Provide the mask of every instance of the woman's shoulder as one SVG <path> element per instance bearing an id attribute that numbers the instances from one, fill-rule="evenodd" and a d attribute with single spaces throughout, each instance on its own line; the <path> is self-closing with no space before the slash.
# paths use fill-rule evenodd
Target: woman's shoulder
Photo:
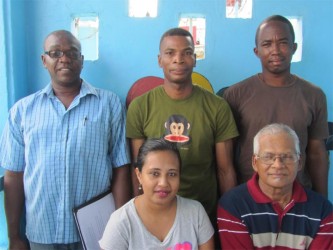
<path id="1" fill-rule="evenodd" d="M 135 211 L 134 200 L 136 198 L 133 198 L 121 207 L 114 211 L 111 215 L 110 220 L 114 220 L 119 222 L 125 220 L 129 219 L 127 218 L 133 215 Z"/>
<path id="2" fill-rule="evenodd" d="M 180 205 L 180 209 L 185 210 L 183 211 L 190 210 L 204 210 L 204 209 L 201 203 L 198 201 L 191 199 L 183 197 L 177 195 L 177 202 L 179 207 Z"/>

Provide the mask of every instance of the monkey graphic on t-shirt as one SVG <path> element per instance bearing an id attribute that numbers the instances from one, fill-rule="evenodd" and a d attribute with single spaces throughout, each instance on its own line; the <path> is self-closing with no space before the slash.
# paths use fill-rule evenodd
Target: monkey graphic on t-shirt
<path id="1" fill-rule="evenodd" d="M 189 142 L 190 138 L 188 135 L 189 135 L 189 130 L 191 126 L 190 124 L 184 116 L 180 115 L 173 115 L 169 117 L 165 123 L 165 127 L 166 131 L 164 138 L 165 139 L 171 142 L 184 143 Z"/>

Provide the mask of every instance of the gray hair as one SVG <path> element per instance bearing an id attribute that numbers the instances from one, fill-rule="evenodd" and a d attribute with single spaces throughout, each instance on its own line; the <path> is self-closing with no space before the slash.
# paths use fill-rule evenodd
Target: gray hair
<path id="1" fill-rule="evenodd" d="M 284 124 L 272 123 L 274 124 L 267 125 L 260 130 L 255 136 L 253 142 L 253 152 L 254 154 L 258 154 L 260 149 L 259 142 L 259 140 L 262 136 L 267 135 L 275 135 L 283 132 L 289 135 L 291 139 L 293 139 L 295 147 L 296 152 L 299 156 L 300 154 L 300 150 L 299 139 L 295 131 L 288 126 Z"/>

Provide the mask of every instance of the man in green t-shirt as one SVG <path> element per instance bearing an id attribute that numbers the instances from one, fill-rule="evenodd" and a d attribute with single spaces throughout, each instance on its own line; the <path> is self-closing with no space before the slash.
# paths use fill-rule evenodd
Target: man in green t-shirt
<path id="1" fill-rule="evenodd" d="M 176 28 L 166 31 L 160 40 L 160 53 L 157 60 L 164 73 L 164 84 L 133 100 L 128 108 L 127 119 L 127 137 L 130 138 L 132 154 L 132 162 L 136 162 L 138 151 L 143 142 L 148 138 L 158 138 L 163 137 L 167 140 L 177 143 L 182 158 L 181 181 L 178 195 L 197 200 L 202 203 L 215 226 L 217 202 L 219 196 L 236 185 L 236 177 L 233 165 L 233 159 L 232 140 L 238 133 L 232 113 L 226 101 L 198 86 L 193 85 L 191 75 L 196 63 L 196 57 L 194 53 L 194 43 L 191 34 L 183 29 Z M 134 195 L 139 195 L 139 182 L 133 174 L 133 189 Z M 162 186 L 167 190 L 168 183 L 158 183 Z"/>

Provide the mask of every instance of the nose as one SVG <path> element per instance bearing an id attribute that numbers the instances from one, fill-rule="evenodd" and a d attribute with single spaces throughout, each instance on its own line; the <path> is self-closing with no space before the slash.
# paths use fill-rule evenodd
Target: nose
<path id="1" fill-rule="evenodd" d="M 58 59 L 61 61 L 71 61 L 72 59 L 66 54 L 68 53 L 63 53 L 63 55 Z"/>
<path id="2" fill-rule="evenodd" d="M 180 52 L 182 53 L 176 53 L 174 57 L 174 62 L 177 63 L 183 63 L 184 61 L 184 53 Z"/>
<path id="3" fill-rule="evenodd" d="M 280 48 L 278 43 L 277 42 L 273 42 L 271 47 L 273 52 L 278 53 L 280 52 Z"/>
<path id="4" fill-rule="evenodd" d="M 284 166 L 284 162 L 282 158 L 280 157 L 282 156 L 275 156 L 273 160 L 274 161 L 273 164 L 275 167 L 283 167 Z"/>
<path id="5" fill-rule="evenodd" d="M 161 176 L 159 180 L 159 185 L 164 187 L 167 186 L 168 186 L 168 180 L 167 176 Z"/>

